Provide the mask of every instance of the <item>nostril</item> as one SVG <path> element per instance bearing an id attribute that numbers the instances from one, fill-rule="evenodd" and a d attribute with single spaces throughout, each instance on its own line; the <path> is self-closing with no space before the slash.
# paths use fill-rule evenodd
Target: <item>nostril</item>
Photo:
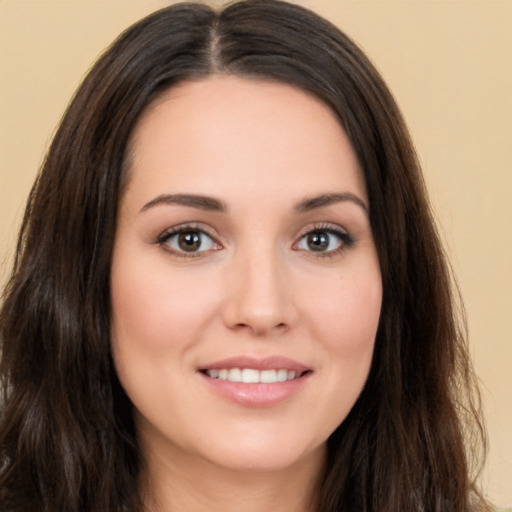
<path id="1" fill-rule="evenodd" d="M 272 331 L 284 331 L 288 328 L 288 324 L 285 322 L 280 322 L 273 325 L 271 322 L 252 322 L 243 323 L 245 322 L 240 322 L 235 324 L 232 328 L 241 331 L 246 330 L 250 330 L 253 334 L 258 336 L 265 335 Z"/>

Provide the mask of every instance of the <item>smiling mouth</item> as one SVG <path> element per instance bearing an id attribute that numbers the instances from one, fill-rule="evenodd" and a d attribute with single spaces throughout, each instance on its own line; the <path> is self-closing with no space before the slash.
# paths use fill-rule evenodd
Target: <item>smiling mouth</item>
<path id="1" fill-rule="evenodd" d="M 302 391 L 309 381 L 314 369 L 288 357 L 278 355 L 265 357 L 251 357 L 242 355 L 204 364 L 198 368 L 198 372 L 211 390 L 230 402 L 244 407 L 257 408 L 272 407 L 290 399 Z"/>
<path id="2" fill-rule="evenodd" d="M 292 370 L 282 369 L 275 369 L 261 370 L 250 368 L 222 368 L 220 369 L 210 369 L 202 370 L 202 373 L 213 379 L 223 380 L 233 382 L 249 384 L 256 384 L 261 383 L 270 384 L 295 380 L 310 372 L 309 371 L 297 372 Z"/>

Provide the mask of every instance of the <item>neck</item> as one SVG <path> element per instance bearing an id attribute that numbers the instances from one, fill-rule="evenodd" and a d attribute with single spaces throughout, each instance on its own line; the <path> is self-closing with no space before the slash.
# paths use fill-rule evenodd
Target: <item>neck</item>
<path id="1" fill-rule="evenodd" d="M 325 448 L 321 447 L 318 451 L 285 468 L 268 471 L 239 470 L 222 467 L 199 458 L 183 460 L 174 453 L 172 460 L 159 453 L 147 453 L 146 466 L 142 487 L 146 500 L 146 509 L 150 512 L 260 512 L 264 510 L 275 512 L 310 512 L 315 509 L 314 502 L 319 480 L 318 475 L 322 474 L 325 457 Z"/>

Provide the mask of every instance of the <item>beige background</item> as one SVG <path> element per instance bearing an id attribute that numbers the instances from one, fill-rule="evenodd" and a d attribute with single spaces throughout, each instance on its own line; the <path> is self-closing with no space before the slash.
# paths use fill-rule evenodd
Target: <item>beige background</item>
<path id="1" fill-rule="evenodd" d="M 472 352 L 482 381 L 491 447 L 484 483 L 488 495 L 501 505 L 512 505 L 512 146 L 512 2 L 508 0 L 354 1 L 326 0 L 306 0 L 301 2 L 326 16 L 357 40 L 373 59 L 393 90 L 409 124 L 422 161 L 435 208 L 465 300 L 469 319 Z M 101 51 L 123 28 L 154 9 L 172 3 L 160 0 L 136 1 L 0 0 L 0 280 L 5 279 L 24 201 L 53 131 L 82 75 Z"/>

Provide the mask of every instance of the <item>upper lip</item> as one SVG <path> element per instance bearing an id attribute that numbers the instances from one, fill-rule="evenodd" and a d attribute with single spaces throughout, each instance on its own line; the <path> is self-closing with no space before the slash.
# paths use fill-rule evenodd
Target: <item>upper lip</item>
<path id="1" fill-rule="evenodd" d="M 284 369 L 298 373 L 302 373 L 312 369 L 292 359 L 285 356 L 272 356 L 260 358 L 257 358 L 249 356 L 235 356 L 203 365 L 199 369 L 202 371 L 216 369 L 222 369 L 243 368 L 260 370 Z"/>

